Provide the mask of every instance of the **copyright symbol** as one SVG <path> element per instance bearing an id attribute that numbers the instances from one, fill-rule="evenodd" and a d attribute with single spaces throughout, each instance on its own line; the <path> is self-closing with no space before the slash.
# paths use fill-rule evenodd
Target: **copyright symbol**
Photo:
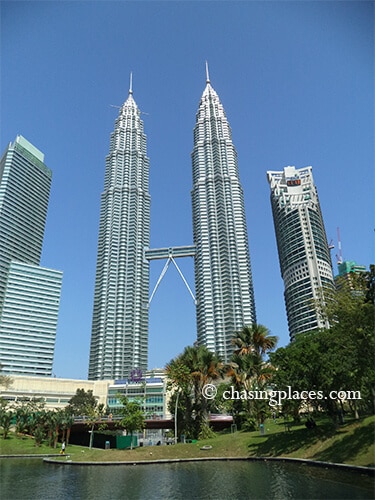
<path id="1" fill-rule="evenodd" d="M 207 384 L 203 386 L 202 390 L 202 394 L 205 399 L 214 399 L 217 393 L 217 389 L 215 385 L 211 384 Z"/>

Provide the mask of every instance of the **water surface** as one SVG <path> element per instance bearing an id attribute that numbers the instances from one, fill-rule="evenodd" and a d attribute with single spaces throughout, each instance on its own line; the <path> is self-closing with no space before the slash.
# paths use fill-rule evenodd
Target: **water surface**
<path id="1" fill-rule="evenodd" d="M 29 499 L 42 500 L 46 499 L 92 500 L 141 499 L 148 500 L 213 499 L 217 500 L 244 499 L 337 499 L 374 499 L 373 478 L 353 472 L 307 466 L 307 465 L 278 462 L 223 461 L 121 466 L 96 466 L 56 465 L 44 463 L 38 459 L 0 459 L 1 498 L 16 500 Z"/>

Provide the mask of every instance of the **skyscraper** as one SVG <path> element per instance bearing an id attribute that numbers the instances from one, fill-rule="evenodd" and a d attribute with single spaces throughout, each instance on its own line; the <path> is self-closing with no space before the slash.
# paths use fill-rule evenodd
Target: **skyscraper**
<path id="1" fill-rule="evenodd" d="M 288 166 L 282 171 L 268 171 L 267 176 L 271 191 L 271 201 L 281 272 L 285 289 L 284 293 L 291 341 L 295 338 L 296 334 L 318 328 L 329 327 L 328 323 L 322 321 L 313 304 L 313 300 L 324 298 L 324 290 L 334 288 L 331 260 L 317 190 L 313 180 L 312 167 L 297 169 L 293 166 Z"/>
<path id="2" fill-rule="evenodd" d="M 89 379 L 119 379 L 129 376 L 134 369 L 143 370 L 147 369 L 148 347 L 148 313 L 149 265 L 144 256 L 144 250 L 150 243 L 149 160 L 146 153 L 146 137 L 140 111 L 133 97 L 131 82 L 129 94 L 119 113 L 110 141 L 110 149 L 106 161 L 104 188 L 101 199 L 99 235 L 89 368 Z"/>
<path id="3" fill-rule="evenodd" d="M 16 262 L 12 261 L 9 269 L 0 324 L 0 360 L 4 372 L 17 375 L 52 376 L 52 371 L 62 278 L 62 272 L 34 265 Z"/>
<path id="4" fill-rule="evenodd" d="M 17 136 L 16 140 L 8 146 L 0 161 L 0 362 L 5 373 L 44 375 L 51 375 L 62 277 L 61 272 L 39 267 L 48 205 L 52 174 L 50 169 L 44 164 L 44 154 L 21 136 Z"/>
<path id="5" fill-rule="evenodd" d="M 222 105 L 216 92 L 211 85 L 206 65 L 206 85 L 199 104 L 194 131 L 194 146 L 192 154 L 193 180 L 192 198 L 194 243 L 196 248 L 195 263 L 195 281 L 197 308 L 197 327 L 198 343 L 203 344 L 227 361 L 233 351 L 231 340 L 235 332 L 256 320 L 243 192 L 239 177 L 236 151 L 233 144 L 231 130 Z"/>
<path id="6" fill-rule="evenodd" d="M 0 296 L 0 313 L 2 306 L 7 275 L 11 260 L 39 265 L 42 248 L 52 175 L 51 171 L 44 163 L 44 155 L 25 139 L 21 136 L 17 136 L 16 140 L 8 146 L 0 161 Z"/>

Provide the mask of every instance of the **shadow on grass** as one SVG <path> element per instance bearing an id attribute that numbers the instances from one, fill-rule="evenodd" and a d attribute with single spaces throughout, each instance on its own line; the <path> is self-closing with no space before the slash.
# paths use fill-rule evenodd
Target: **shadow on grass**
<path id="1" fill-rule="evenodd" d="M 330 447 L 317 453 L 313 457 L 314 459 L 324 461 L 337 461 L 338 459 L 342 463 L 352 460 L 360 453 L 366 453 L 374 442 L 374 424 L 371 422 L 364 426 L 356 428 L 353 432 L 348 435 L 343 437 L 339 440 L 335 441 Z M 368 466 L 375 465 L 373 464 L 368 464 Z"/>
<path id="2" fill-rule="evenodd" d="M 302 428 L 293 430 L 289 432 L 281 432 L 272 435 L 266 436 L 264 441 L 252 443 L 248 446 L 250 456 L 284 456 L 304 448 L 308 448 L 318 442 L 318 441 L 327 439 L 331 437 L 335 434 L 335 430 L 333 426 L 329 424 L 323 426 L 319 426 L 314 429 L 306 429 Z"/>

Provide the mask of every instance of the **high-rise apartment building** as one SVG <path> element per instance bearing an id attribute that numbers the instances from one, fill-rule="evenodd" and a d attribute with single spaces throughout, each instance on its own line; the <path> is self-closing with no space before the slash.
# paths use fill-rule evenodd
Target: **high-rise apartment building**
<path id="1" fill-rule="evenodd" d="M 148 316 L 149 264 L 144 255 L 145 247 L 149 247 L 150 237 L 149 160 L 146 153 L 146 137 L 140 111 L 132 95 L 132 85 L 130 85 L 129 95 L 119 112 L 110 141 L 110 149 L 106 161 L 104 188 L 101 198 L 99 236 L 93 314 L 89 369 L 89 380 L 127 378 L 134 369 L 146 370 L 148 355 Z"/>
<path id="2" fill-rule="evenodd" d="M 206 85 L 199 104 L 194 131 L 194 146 L 192 154 L 193 180 L 192 196 L 194 244 L 196 248 L 195 263 L 195 287 L 197 306 L 197 327 L 198 343 L 203 344 L 221 356 L 224 361 L 228 361 L 233 351 L 231 341 L 235 332 L 256 321 L 254 300 L 243 192 L 239 177 L 236 151 L 232 141 L 232 134 L 224 109 L 216 92 L 211 85 L 206 66 Z"/>
<path id="3" fill-rule="evenodd" d="M 52 174 L 50 169 L 44 164 L 44 154 L 21 136 L 17 136 L 16 140 L 8 146 L 0 161 L 0 362 L 3 366 L 3 372 L 12 374 L 51 375 L 61 286 L 61 272 L 39 267 L 48 205 Z"/>
<path id="4" fill-rule="evenodd" d="M 329 327 L 327 323 L 321 319 L 314 306 L 314 300 L 324 300 L 324 290 L 334 288 L 331 260 L 317 191 L 312 174 L 312 167 L 297 169 L 293 166 L 288 166 L 282 171 L 268 171 L 267 176 L 271 191 L 271 202 L 277 243 L 281 272 L 284 283 L 284 294 L 291 340 L 295 338 L 296 334 L 318 328 Z"/>

